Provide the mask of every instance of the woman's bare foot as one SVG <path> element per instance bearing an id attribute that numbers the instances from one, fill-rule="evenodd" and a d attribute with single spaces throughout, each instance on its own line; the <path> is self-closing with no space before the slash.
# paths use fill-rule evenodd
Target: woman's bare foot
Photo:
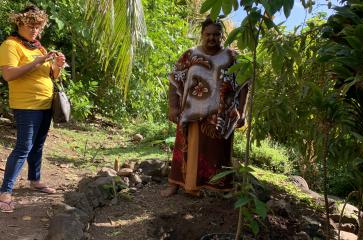
<path id="1" fill-rule="evenodd" d="M 169 197 L 177 193 L 178 187 L 178 185 L 173 184 L 169 184 L 167 188 L 163 190 L 160 191 L 160 195 L 163 197 Z"/>

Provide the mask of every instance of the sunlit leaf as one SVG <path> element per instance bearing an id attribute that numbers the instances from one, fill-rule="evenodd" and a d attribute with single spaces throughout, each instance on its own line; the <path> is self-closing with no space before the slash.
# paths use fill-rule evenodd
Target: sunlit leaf
<path id="1" fill-rule="evenodd" d="M 117 86 L 124 90 L 124 96 L 127 97 L 128 82 L 131 72 L 135 52 L 137 48 L 142 48 L 141 44 L 146 35 L 146 27 L 144 19 L 143 8 L 141 0 L 112 1 L 106 0 L 85 0 L 86 10 L 86 14 L 85 19 L 89 24 L 92 31 L 92 38 L 99 51 L 100 59 L 102 60 L 104 70 L 107 70 L 111 61 L 115 61 L 113 69 L 116 80 L 115 82 Z"/>

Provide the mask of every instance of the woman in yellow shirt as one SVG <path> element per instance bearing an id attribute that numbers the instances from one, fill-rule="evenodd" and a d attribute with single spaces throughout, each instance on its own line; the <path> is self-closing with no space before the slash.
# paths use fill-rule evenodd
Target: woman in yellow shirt
<path id="1" fill-rule="evenodd" d="M 19 173 L 26 159 L 28 163 L 28 178 L 31 188 L 50 194 L 55 193 L 55 189 L 49 187 L 40 181 L 40 174 L 42 153 L 43 147 L 49 128 L 51 121 L 51 107 L 53 92 L 53 85 L 51 77 L 55 78 L 59 76 L 60 70 L 65 65 L 65 58 L 63 54 L 52 51 L 48 53 L 37 39 L 47 23 L 49 17 L 46 13 L 32 4 L 19 13 L 11 15 L 10 20 L 17 26 L 17 31 L 7 38 L 0 46 L 0 66 L 3 78 L 8 82 L 9 88 L 9 105 L 14 111 L 17 130 L 17 138 L 15 147 L 9 156 L 7 160 L 3 181 L 0 190 L 0 210 L 3 212 L 12 212 L 14 209 L 11 193 L 12 194 L 14 184 Z"/>

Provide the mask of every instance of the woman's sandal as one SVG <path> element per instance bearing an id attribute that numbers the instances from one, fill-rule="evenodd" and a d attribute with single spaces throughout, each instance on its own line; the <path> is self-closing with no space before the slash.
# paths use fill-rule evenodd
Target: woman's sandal
<path id="1" fill-rule="evenodd" d="M 14 211 L 15 207 L 15 205 L 13 201 L 5 202 L 7 201 L 0 201 L 0 211 L 4 213 L 12 213 Z"/>
<path id="2" fill-rule="evenodd" d="M 56 193 L 56 190 L 55 189 L 42 184 L 38 185 L 38 186 L 34 184 L 30 184 L 30 188 L 33 190 L 38 191 L 43 193 L 52 194 Z"/>

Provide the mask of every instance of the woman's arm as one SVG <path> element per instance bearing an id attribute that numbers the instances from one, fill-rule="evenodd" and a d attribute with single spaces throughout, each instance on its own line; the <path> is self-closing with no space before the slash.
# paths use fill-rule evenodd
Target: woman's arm
<path id="1" fill-rule="evenodd" d="M 34 61 L 29 63 L 22 66 L 17 67 L 7 66 L 3 66 L 1 67 L 2 73 L 2 75 L 5 81 L 11 81 L 18 78 L 34 69 L 50 59 L 50 54 L 45 55 L 47 56 L 38 56 Z"/>
<path id="2" fill-rule="evenodd" d="M 180 112 L 179 105 L 179 98 L 176 92 L 176 87 L 171 84 L 169 84 L 168 99 L 169 107 L 168 116 L 169 120 L 175 123 L 179 122 L 178 121 L 178 116 Z"/>

